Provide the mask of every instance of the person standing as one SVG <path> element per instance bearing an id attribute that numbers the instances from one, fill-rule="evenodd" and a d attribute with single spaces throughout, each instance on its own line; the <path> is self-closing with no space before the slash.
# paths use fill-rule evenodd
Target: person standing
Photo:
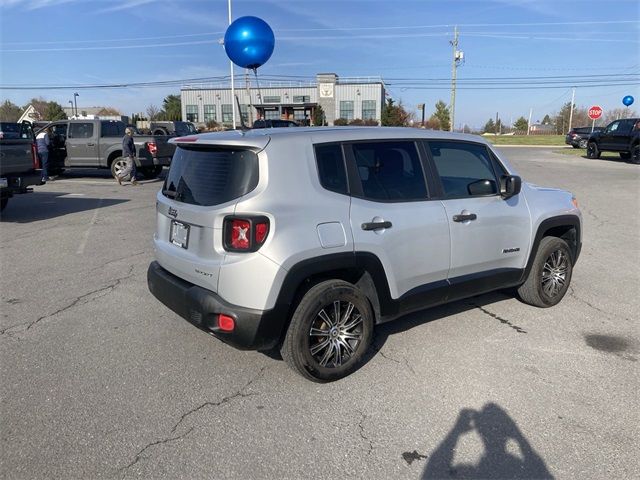
<path id="1" fill-rule="evenodd" d="M 136 151 L 133 136 L 133 129 L 127 127 L 125 130 L 125 135 L 122 143 L 123 157 L 125 157 L 127 162 L 125 169 L 118 175 L 116 175 L 116 179 L 120 185 L 122 185 L 122 181 L 127 175 L 131 174 L 131 185 L 138 185 L 137 178 L 137 172 L 135 162 Z"/>
<path id="2" fill-rule="evenodd" d="M 42 182 L 45 183 L 50 180 L 48 174 L 49 160 L 48 162 L 49 153 L 49 149 L 51 144 L 50 140 L 51 128 L 49 127 L 39 132 L 36 138 L 37 151 L 41 166 Z"/>

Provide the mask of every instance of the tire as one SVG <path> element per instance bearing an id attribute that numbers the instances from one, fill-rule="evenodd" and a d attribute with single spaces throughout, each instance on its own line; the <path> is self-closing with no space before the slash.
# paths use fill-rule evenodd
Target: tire
<path id="1" fill-rule="evenodd" d="M 9 197 L 4 197 L 0 198 L 0 211 L 4 211 L 8 203 Z"/>
<path id="2" fill-rule="evenodd" d="M 153 179 L 157 177 L 162 171 L 163 166 L 158 165 L 154 165 L 156 166 L 147 167 L 143 167 L 139 169 L 142 174 L 145 178 L 146 179 Z"/>
<path id="3" fill-rule="evenodd" d="M 601 154 L 601 153 L 597 144 L 598 143 L 592 142 L 588 142 L 587 147 L 587 158 L 592 159 L 596 159 L 600 158 Z"/>
<path id="4" fill-rule="evenodd" d="M 127 161 L 124 157 L 116 157 L 112 162 L 110 166 L 112 175 L 115 178 L 121 172 L 125 170 Z M 130 176 L 129 174 L 126 178 L 122 178 L 122 180 L 128 180 L 126 179 Z"/>
<path id="5" fill-rule="evenodd" d="M 581 141 L 580 139 L 578 146 L 576 148 L 586 149 L 587 147 L 588 141 L 584 139 L 582 139 Z"/>
<path id="6" fill-rule="evenodd" d="M 628 160 L 631 159 L 632 155 L 632 153 L 630 152 L 620 152 L 619 154 L 620 158 L 624 160 Z"/>
<path id="7" fill-rule="evenodd" d="M 328 280 L 315 285 L 303 296 L 293 315 L 281 349 L 281 355 L 292 369 L 308 379 L 317 382 L 330 382 L 346 377 L 360 367 L 372 340 L 374 324 L 371 306 L 366 296 L 352 284 L 339 280 Z"/>
<path id="8" fill-rule="evenodd" d="M 570 284 L 573 265 L 572 255 L 568 245 L 564 240 L 556 237 L 544 237 L 539 244 L 533 264 L 525 283 L 518 288 L 517 294 L 523 302 L 538 307 L 545 308 L 553 306 L 560 302 L 566 293 Z"/>
<path id="9" fill-rule="evenodd" d="M 167 130 L 163 128 L 159 128 L 153 131 L 153 135 L 161 136 L 165 136 L 169 135 Z"/>
<path id="10" fill-rule="evenodd" d="M 635 164 L 640 164 L 640 144 L 633 146 L 632 149 L 631 162 Z"/>

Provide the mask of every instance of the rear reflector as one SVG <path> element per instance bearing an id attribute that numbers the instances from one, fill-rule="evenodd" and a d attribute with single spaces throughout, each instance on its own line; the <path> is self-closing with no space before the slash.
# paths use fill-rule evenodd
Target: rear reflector
<path id="1" fill-rule="evenodd" d="M 262 244 L 266 238 L 267 237 L 269 225 L 268 222 L 264 222 L 260 223 L 255 224 L 255 240 L 257 244 Z"/>
<path id="2" fill-rule="evenodd" d="M 224 314 L 220 314 L 218 317 L 218 326 L 222 331 L 229 332 L 233 331 L 235 327 L 235 322 L 233 318 L 229 316 Z"/>
<path id="3" fill-rule="evenodd" d="M 147 148 L 150 154 L 154 156 L 157 154 L 157 147 L 156 143 L 152 142 L 148 142 L 147 144 Z"/>

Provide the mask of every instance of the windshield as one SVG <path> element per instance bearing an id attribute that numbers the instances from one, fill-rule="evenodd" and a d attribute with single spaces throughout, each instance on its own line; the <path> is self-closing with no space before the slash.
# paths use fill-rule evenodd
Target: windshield
<path id="1" fill-rule="evenodd" d="M 181 136 L 186 135 L 193 134 L 197 134 L 198 132 L 194 125 L 192 123 L 188 122 L 175 122 L 175 130 L 177 134 Z"/>
<path id="2" fill-rule="evenodd" d="M 258 185 L 258 157 L 254 152 L 246 149 L 220 148 L 184 147 L 178 146 L 174 155 L 162 192 L 166 196 L 180 202 L 205 206 L 211 206 L 227 202 L 250 192 Z"/>

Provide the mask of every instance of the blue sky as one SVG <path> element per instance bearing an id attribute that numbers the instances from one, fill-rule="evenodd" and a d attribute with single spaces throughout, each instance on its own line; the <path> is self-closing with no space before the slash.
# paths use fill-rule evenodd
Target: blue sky
<path id="1" fill-rule="evenodd" d="M 269 62 L 259 69 L 259 75 L 291 75 L 314 76 L 319 72 L 334 72 L 341 76 L 381 76 L 388 84 L 388 92 L 411 110 L 424 101 L 429 116 L 439 98 L 449 104 L 453 26 L 459 25 L 459 49 L 464 51 L 465 61 L 458 70 L 459 86 L 469 81 L 478 88 L 477 78 L 504 79 L 523 77 L 525 89 L 459 89 L 456 98 L 456 125 L 480 126 L 498 112 L 505 123 L 532 112 L 534 121 L 556 111 L 571 98 L 571 83 L 593 78 L 595 84 L 615 83 L 610 78 L 635 80 L 636 85 L 581 86 L 576 89 L 576 105 L 583 106 L 598 104 L 606 110 L 621 107 L 622 96 L 630 93 L 640 102 L 639 76 L 627 76 L 640 73 L 640 2 L 636 0 L 455 0 L 390 1 L 366 0 L 319 1 L 303 0 L 232 0 L 233 18 L 254 14 L 269 23 L 276 36 L 276 48 Z M 0 82 L 4 88 L 13 85 L 57 85 L 72 86 L 160 81 L 229 75 L 229 62 L 219 41 L 228 25 L 227 0 L 0 0 Z M 166 94 L 179 93 L 179 86 L 146 88 L 53 90 L 44 87 L 33 90 L 2 89 L 0 97 L 21 105 L 38 95 L 66 106 L 78 90 L 78 106 L 115 106 L 124 114 L 145 111 L 150 103 L 160 106 Z M 531 77 L 566 77 L 544 85 L 561 88 L 530 89 Z M 444 79 L 420 83 L 420 79 Z"/>

